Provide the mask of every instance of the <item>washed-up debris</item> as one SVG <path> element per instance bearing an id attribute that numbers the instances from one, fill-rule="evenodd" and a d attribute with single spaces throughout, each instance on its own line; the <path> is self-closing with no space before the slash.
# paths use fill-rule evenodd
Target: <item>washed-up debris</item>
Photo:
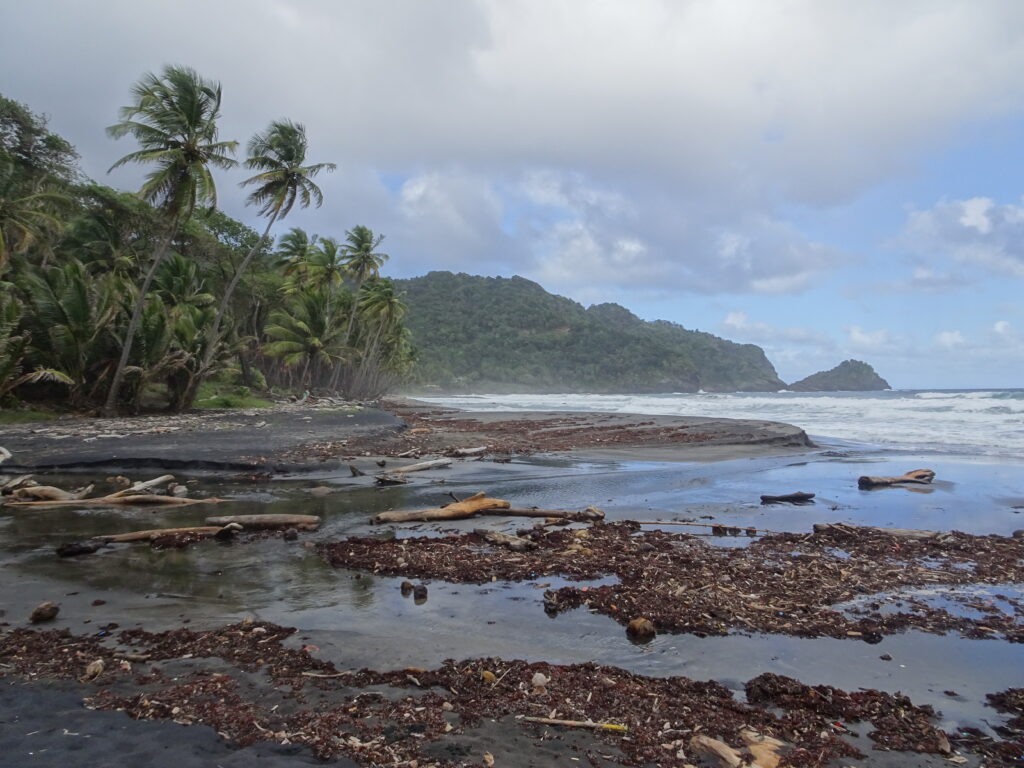
<path id="1" fill-rule="evenodd" d="M 749 766 L 818 766 L 865 756 L 847 738 L 854 723 L 871 723 L 870 737 L 879 748 L 944 755 L 951 744 L 969 753 L 975 748 L 959 735 L 944 734 L 936 725 L 938 713 L 903 696 L 869 689 L 848 692 L 826 686 L 807 686 L 787 676 L 763 675 L 747 682 L 745 702 L 722 684 L 677 677 L 650 677 L 592 663 L 565 665 L 487 658 L 444 662 L 438 669 L 342 670 L 286 643 L 295 630 L 264 622 L 247 621 L 207 631 L 179 629 L 154 634 L 137 629 L 119 631 L 106 642 L 95 635 L 74 635 L 66 630 L 39 631 L 17 628 L 0 635 L 0 676 L 18 675 L 38 679 L 81 679 L 96 691 L 85 700 L 89 708 L 123 711 L 135 719 L 171 719 L 180 723 L 207 725 L 240 747 L 267 740 L 308 745 L 320 759 L 344 754 L 365 766 L 436 763 L 431 747 L 488 719 L 536 732 L 549 727 L 583 728 L 592 733 L 593 747 L 580 755 L 603 753 L 608 760 L 625 765 L 682 765 L 699 762 L 706 747 L 724 745 Z M 172 676 L 161 673 L 162 661 L 217 658 L 229 664 Z M 1021 748 L 1020 741 L 994 741 L 982 747 L 989 755 Z M 143 676 L 119 663 L 129 657 L 144 660 L 149 670 Z M 136 694 L 124 689 L 132 682 L 140 686 Z M 280 708 L 281 694 L 295 702 Z M 380 695 L 381 686 L 393 689 L 393 695 Z M 1013 765 L 990 760 L 989 765 Z M 612 758 L 606 745 L 616 747 Z"/>
<path id="2" fill-rule="evenodd" d="M 537 548 L 516 552 L 491 544 L 481 533 L 392 539 L 354 537 L 335 544 L 319 544 L 318 549 L 334 566 L 388 575 L 481 584 L 493 581 L 524 581 L 556 576 L 583 581 L 613 575 L 618 582 L 593 586 L 567 586 L 544 593 L 544 607 L 551 615 L 583 606 L 625 624 L 640 616 L 652 622 L 658 632 L 681 632 L 717 636 L 733 632 L 766 632 L 811 637 L 825 636 L 876 642 L 884 636 L 913 628 L 934 632 L 956 631 L 968 637 L 1024 641 L 1024 630 L 1016 616 L 991 603 L 971 602 L 972 617 L 906 597 L 913 610 L 892 610 L 901 588 L 1024 583 L 1024 541 L 1003 536 L 977 536 L 955 532 L 929 538 L 910 538 L 881 529 L 829 526 L 812 534 L 783 533 L 764 536 L 743 547 L 717 547 L 698 537 L 659 530 L 641 532 L 637 523 L 619 522 L 577 530 L 520 530 L 518 535 L 535 543 Z M 1010 611 L 1024 611 L 1023 600 L 1005 595 Z M 947 599 L 960 603 L 971 598 L 949 593 Z"/>
<path id="3" fill-rule="evenodd" d="M 29 621 L 34 624 L 41 623 L 53 620 L 58 614 L 60 609 L 56 603 L 49 601 L 45 601 L 36 606 L 31 613 L 29 617 Z"/>
<path id="4" fill-rule="evenodd" d="M 760 495 L 760 502 L 765 505 L 784 503 L 799 504 L 801 505 L 813 503 L 815 497 L 815 493 L 797 492 L 780 495 Z"/>
<path id="5" fill-rule="evenodd" d="M 862 489 L 866 489 L 896 485 L 907 483 L 914 484 L 930 484 L 934 479 L 936 474 L 933 470 L 927 469 L 916 469 L 908 472 L 901 476 L 889 477 L 884 477 L 862 476 L 858 479 L 858 487 Z"/>
<path id="6" fill-rule="evenodd" d="M 149 492 L 153 488 L 171 483 L 174 479 L 174 475 L 164 475 L 150 480 L 133 483 L 128 487 L 100 497 L 87 497 L 93 490 L 92 484 L 78 491 L 70 492 L 55 487 L 25 484 L 11 491 L 12 500 L 5 501 L 5 506 L 16 507 L 52 507 L 71 506 L 75 507 L 116 505 L 121 506 L 153 505 L 164 506 L 175 506 L 223 502 L 218 498 L 193 499 L 178 495 L 163 495 Z"/>

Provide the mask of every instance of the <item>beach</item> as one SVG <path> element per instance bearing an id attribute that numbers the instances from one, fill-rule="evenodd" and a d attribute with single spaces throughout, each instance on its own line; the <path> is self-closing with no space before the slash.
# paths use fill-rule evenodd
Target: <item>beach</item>
<path id="1" fill-rule="evenodd" d="M 815 523 L 953 531 L 1008 540 L 1023 527 L 1019 466 L 994 456 L 885 450 L 807 436 L 801 427 L 753 420 L 612 413 L 452 411 L 445 405 L 397 401 L 389 409 L 294 406 L 273 414 L 221 415 L 189 429 L 169 423 L 142 425 L 137 436 L 101 424 L 53 423 L 41 434 L 20 426 L 2 439 L 19 471 L 44 465 L 46 482 L 66 488 L 124 473 L 141 480 L 165 469 L 190 482 L 190 496 L 228 498 L 212 513 L 205 504 L 181 508 L 1 509 L 4 634 L 28 628 L 26 617 L 43 600 L 60 603 L 59 616 L 34 630 L 66 630 L 76 637 L 116 638 L 124 629 L 210 631 L 248 621 L 295 628 L 281 648 L 307 649 L 308 663 L 328 663 L 340 670 L 441 670 L 446 659 L 545 664 L 551 677 L 577 678 L 577 665 L 594 663 L 652 680 L 715 681 L 744 702 L 751 681 L 766 673 L 847 691 L 873 690 L 935 710 L 928 727 L 942 729 L 969 764 L 1014 764 L 969 749 L 971 728 L 989 739 L 1007 740 L 995 730 L 1009 718 L 993 709 L 986 695 L 1024 686 L 1024 645 L 1001 638 L 973 639 L 962 629 L 939 633 L 921 627 L 883 633 L 875 643 L 852 636 L 800 636 L 783 630 L 661 631 L 648 643 L 630 642 L 622 623 L 596 606 L 546 613 L 545 594 L 582 584 L 558 574 L 470 583 L 405 574 L 399 560 L 356 568 L 330 566 L 320 548 L 349 540 L 466 536 L 480 528 L 514 534 L 533 522 L 499 516 L 391 526 L 372 526 L 370 516 L 388 510 L 436 507 L 479 491 L 527 509 L 602 509 L 606 528 L 640 520 L 635 536 L 668 536 L 650 541 L 670 554 L 681 546 L 719 557 L 723 548 L 748 547 L 775 534 L 746 535 L 747 529 L 813 537 Z M 62 704 L 99 736 L 127 724 L 155 749 L 183 750 L 174 762 L 207 747 L 241 759 L 206 727 L 129 721 L 122 713 L 75 710 L 73 702 L 107 689 L 124 698 L 133 688 L 126 674 L 80 682 L 81 673 L 48 682 L 41 668 L 27 678 L 4 667 L 4 737 L 23 758 L 39 749 L 25 734 L 57 694 Z M 567 764 L 574 758 L 619 761 L 611 736 L 485 717 L 471 725 L 458 721 L 414 758 L 409 736 L 395 737 L 403 763 L 481 764 L 487 751 L 502 765 Z M 321 516 L 320 529 L 290 539 L 278 533 L 168 549 L 116 544 L 84 557 L 57 559 L 56 546 L 106 533 L 190 525 L 230 507 L 232 513 L 295 513 Z M 918 612 L 941 608 L 954 617 L 1006 615 L 1007 627 L 1020 626 L 1020 584 L 983 583 L 949 587 L 912 587 L 886 605 Z M 843 756 L 835 765 L 945 765 L 942 753 L 879 752 L 863 723 L 831 735 L 849 739 L 866 757 Z M 488 451 L 410 476 L 404 485 L 377 486 L 375 473 L 481 445 Z M 263 676 L 220 657 L 204 660 L 202 674 L 242 675 L 253 701 L 276 687 Z M 937 474 L 930 485 L 859 490 L 858 476 L 899 474 L 926 466 Z M 271 733 L 259 760 L 268 765 L 304 763 L 318 748 L 300 738 L 283 747 Z M 657 764 L 701 764 L 688 743 L 695 723 L 685 723 L 678 747 Z M 760 494 L 816 493 L 810 505 L 762 505 Z M 376 748 L 343 745 L 330 759 L 367 763 Z M 336 690 L 323 681 L 311 701 L 351 700 L 357 689 Z M 588 528 L 580 523 L 530 534 L 544 547 L 549 538 Z M 408 578 L 427 587 L 425 601 L 404 596 L 399 585 Z M 54 736 L 41 766 L 72 748 Z M 612 586 L 617 577 L 606 574 L 581 582 L 593 589 Z M 160 747 L 168 727 L 189 735 Z M 85 753 L 81 765 L 105 765 L 103 755 Z M 175 664 L 181 660 L 142 664 L 148 673 Z"/>

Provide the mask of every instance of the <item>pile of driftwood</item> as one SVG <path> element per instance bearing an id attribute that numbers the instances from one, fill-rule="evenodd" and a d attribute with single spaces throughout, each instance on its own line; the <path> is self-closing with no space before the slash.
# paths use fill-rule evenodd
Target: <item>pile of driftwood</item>
<path id="1" fill-rule="evenodd" d="M 167 474 L 145 481 L 133 482 L 123 477 L 107 478 L 111 482 L 127 487 L 102 496 L 92 497 L 93 485 L 70 491 L 36 483 L 31 475 L 18 476 L 0 486 L 0 496 L 6 506 L 20 508 L 86 507 L 107 506 L 178 506 L 224 502 L 219 498 L 188 499 L 186 486 L 175 483 L 175 476 Z M 173 528 L 146 529 L 116 534 L 96 536 L 90 539 L 63 544 L 56 550 L 60 556 L 66 557 L 92 553 L 112 543 L 184 541 L 190 542 L 208 538 L 228 539 L 240 530 L 248 531 L 274 529 L 315 530 L 322 520 L 317 516 L 285 514 L 244 514 L 207 517 L 203 525 Z"/>
<path id="2" fill-rule="evenodd" d="M 164 475 L 145 481 L 130 483 L 128 487 L 100 497 L 89 497 L 95 487 L 91 485 L 70 492 L 54 486 L 36 484 L 31 475 L 23 475 L 9 481 L 0 488 L 0 494 L 10 499 L 4 501 L 5 506 L 18 507 L 104 506 L 115 505 L 134 506 L 138 505 L 179 506 L 206 503 L 218 503 L 224 500 L 217 498 L 192 499 L 176 493 L 164 494 L 152 493 L 151 489 L 172 484 L 175 479 L 173 475 Z"/>

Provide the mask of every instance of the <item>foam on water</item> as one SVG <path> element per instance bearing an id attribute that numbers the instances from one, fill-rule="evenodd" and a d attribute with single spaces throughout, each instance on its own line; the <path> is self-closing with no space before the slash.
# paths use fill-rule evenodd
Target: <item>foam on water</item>
<path id="1" fill-rule="evenodd" d="M 997 456 L 1018 459 L 1024 457 L 1024 390 L 948 391 L 923 391 L 903 390 L 865 393 L 682 393 L 647 395 L 542 394 L 532 395 L 471 395 L 421 399 L 461 409 L 487 411 L 566 410 L 775 420 L 798 425 L 814 437 L 845 440 L 907 450 Z"/>

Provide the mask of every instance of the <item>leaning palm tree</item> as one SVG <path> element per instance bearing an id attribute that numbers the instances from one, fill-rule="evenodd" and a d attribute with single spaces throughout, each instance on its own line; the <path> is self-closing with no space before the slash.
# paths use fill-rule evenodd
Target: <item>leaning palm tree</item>
<path id="1" fill-rule="evenodd" d="M 358 303 L 362 286 L 367 279 L 378 277 L 380 268 L 390 256 L 375 251 L 384 239 L 384 235 L 376 235 L 367 227 L 358 225 L 346 233 L 346 244 L 345 248 L 348 258 L 346 265 L 355 283 L 354 300 Z M 345 337 L 346 345 L 350 341 L 357 313 L 353 310 L 350 314 Z"/>
<path id="2" fill-rule="evenodd" d="M 220 328 L 236 286 L 256 253 L 268 237 L 271 229 L 277 219 L 286 217 L 296 203 L 305 208 L 312 204 L 321 207 L 323 200 L 322 192 L 312 180 L 322 171 L 333 171 L 336 166 L 332 163 L 305 165 L 308 143 L 304 126 L 289 120 L 273 121 L 267 130 L 253 136 L 247 147 L 249 156 L 244 165 L 249 169 L 260 172 L 242 182 L 242 186 L 255 185 L 247 199 L 248 203 L 259 207 L 259 215 L 269 217 L 263 234 L 246 255 L 225 290 L 211 328 L 210 338 L 203 361 L 202 370 L 209 367 L 220 340 Z"/>
<path id="3" fill-rule="evenodd" d="M 114 138 L 133 136 L 142 148 L 118 160 L 110 170 L 129 163 L 154 164 L 155 168 L 148 174 L 140 190 L 141 197 L 161 210 L 166 221 L 166 233 L 157 248 L 134 303 L 130 320 L 123 339 L 120 358 L 114 373 L 104 408 L 104 415 L 112 415 L 153 279 L 180 227 L 200 203 L 216 204 L 216 189 L 210 166 L 225 169 L 237 164 L 229 155 L 235 151 L 238 142 L 218 140 L 217 120 L 220 112 L 221 88 L 219 83 L 205 80 L 191 68 L 168 66 L 160 75 L 148 74 L 131 89 L 134 103 L 120 109 L 121 122 L 108 128 L 108 134 Z"/>
<path id="4" fill-rule="evenodd" d="M 13 163 L 0 154 L 0 269 L 4 266 L 13 254 L 24 252 L 34 245 L 44 242 L 47 236 L 58 233 L 61 228 L 61 220 L 56 214 L 72 201 L 65 195 L 50 188 L 43 188 L 32 191 L 20 184 Z"/>

